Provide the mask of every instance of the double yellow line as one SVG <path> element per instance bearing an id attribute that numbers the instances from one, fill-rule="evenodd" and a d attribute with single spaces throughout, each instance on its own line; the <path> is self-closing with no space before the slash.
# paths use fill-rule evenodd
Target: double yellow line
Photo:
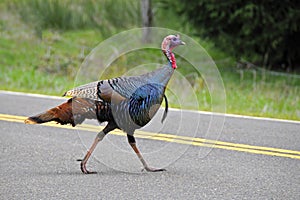
<path id="1" fill-rule="evenodd" d="M 244 144 L 240 144 L 207 139 L 173 135 L 172 134 L 154 133 L 142 131 L 137 130 L 135 133 L 135 137 L 162 141 L 197 146 L 230 150 L 250 153 L 266 155 L 273 156 L 284 157 L 294 159 L 300 159 L 300 151 L 291 150 L 275 148 L 270 147 L 256 146 Z M 88 131 L 97 132 L 101 129 L 101 127 L 92 125 L 84 124 L 80 125 L 75 128 L 68 126 L 62 126 L 58 124 L 50 122 L 42 125 L 47 126 L 63 128 Z M 22 116 L 9 115 L 5 114 L 0 114 L 0 120 L 4 121 L 24 123 L 26 117 Z M 123 132 L 119 130 L 115 130 L 110 133 L 111 134 L 125 136 Z"/>

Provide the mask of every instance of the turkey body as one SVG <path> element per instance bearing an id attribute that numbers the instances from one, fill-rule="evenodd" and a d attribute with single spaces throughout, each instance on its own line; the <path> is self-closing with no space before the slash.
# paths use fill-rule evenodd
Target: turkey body
<path id="1" fill-rule="evenodd" d="M 168 64 L 166 66 L 145 74 L 139 76 L 121 77 L 93 82 L 73 89 L 66 92 L 65 95 L 80 98 L 93 99 L 97 105 L 95 113 L 99 122 L 108 121 L 117 128 L 123 130 L 128 134 L 133 135 L 135 129 L 143 127 L 151 120 L 158 110 L 163 100 L 166 86 L 174 71 Z"/>
<path id="2" fill-rule="evenodd" d="M 63 125 L 68 124 L 75 126 L 82 123 L 86 119 L 97 119 L 100 123 L 105 122 L 110 122 L 118 128 L 123 130 L 127 133 L 132 132 L 136 129 L 145 126 L 153 117 L 158 110 L 163 100 L 166 85 L 159 84 L 152 82 L 146 82 L 148 81 L 146 77 L 151 76 L 155 73 L 151 72 L 137 77 L 120 77 L 112 79 L 97 81 L 74 89 L 67 92 L 64 94 L 74 96 L 66 102 L 41 114 L 30 117 L 24 122 L 29 123 L 43 123 L 51 121 L 55 121 Z M 155 71 L 159 74 L 159 72 L 165 71 L 168 66 L 165 66 L 165 68 L 161 68 Z M 121 92 L 124 95 L 120 95 Z"/>

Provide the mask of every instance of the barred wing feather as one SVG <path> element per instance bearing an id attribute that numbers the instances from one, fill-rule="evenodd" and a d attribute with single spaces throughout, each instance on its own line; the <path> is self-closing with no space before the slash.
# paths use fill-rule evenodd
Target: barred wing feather
<path id="1" fill-rule="evenodd" d="M 109 102 L 114 101 L 114 102 L 118 102 L 125 99 L 129 99 L 134 92 L 140 87 L 144 85 L 144 84 L 140 77 L 120 77 L 118 78 L 117 78 L 105 80 L 93 82 L 77 87 L 68 91 L 63 95 L 65 96 L 78 97 L 82 98 L 86 98 L 103 101 Z"/>

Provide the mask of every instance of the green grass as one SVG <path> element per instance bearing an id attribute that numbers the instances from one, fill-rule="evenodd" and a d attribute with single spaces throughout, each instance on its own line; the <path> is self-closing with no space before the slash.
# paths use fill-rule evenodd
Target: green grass
<path id="1" fill-rule="evenodd" d="M 255 81 L 254 76 L 252 71 L 244 71 L 244 79 L 241 81 L 241 76 L 238 72 L 234 73 L 223 73 L 222 72 L 227 94 L 227 110 L 232 113 L 243 114 L 266 117 L 280 118 L 300 120 L 299 114 L 300 108 L 300 87 L 299 89 L 300 82 L 300 78 L 287 75 L 288 76 L 283 75 L 280 77 L 269 72 L 257 72 Z"/>
<path id="2" fill-rule="evenodd" d="M 58 14 L 50 9 L 48 16 L 59 15 L 56 17 L 65 19 L 57 25 L 57 20 L 48 23 L 45 18 L 42 22 L 36 21 L 38 17 L 49 5 L 41 0 L 22 0 L 17 6 L 9 1 L 3 1 L 0 5 L 0 28 L 1 32 L 0 43 L 0 89 L 26 92 L 47 94 L 60 96 L 68 89 L 74 87 L 76 74 L 84 58 L 97 44 L 115 33 L 139 26 L 139 15 L 136 11 L 140 8 L 136 1 L 126 1 L 127 3 L 120 1 L 104 0 L 102 4 L 93 5 L 99 1 L 78 1 L 82 9 L 89 9 L 91 14 L 72 11 L 70 1 L 49 1 L 59 7 Z M 215 44 L 210 41 L 204 41 L 195 37 L 214 59 L 219 67 L 226 90 L 226 108 L 228 113 L 289 119 L 300 120 L 300 76 L 282 75 L 274 74 L 267 71 L 256 70 L 256 74 L 251 70 L 237 70 L 235 61 L 231 56 L 218 50 Z M 196 93 L 199 102 L 199 106 L 189 102 L 179 103 L 177 98 L 169 90 L 168 94 L 171 107 L 180 107 L 190 109 L 198 109 L 208 111 L 212 110 L 210 94 L 201 76 L 193 71 L 191 65 L 182 59 L 178 58 L 179 66 L 178 71 L 187 77 Z M 145 63 L 162 63 L 163 59 L 160 51 L 148 49 L 129 53 L 116 60 L 105 74 L 107 78 L 121 74 L 135 66 Z M 182 20 L 169 11 L 164 10 L 164 4 L 155 4 L 156 8 L 154 23 L 158 26 L 174 29 L 192 36 L 196 35 L 196 31 L 191 25 L 186 23 L 182 26 Z M 31 13 L 33 9 L 43 11 L 37 12 L 23 20 L 19 17 Z M 97 17 L 87 24 L 82 21 L 89 19 L 93 14 Z M 114 13 L 123 9 L 131 12 L 119 12 L 117 16 Z M 35 6 L 26 7 L 28 3 Z M 60 6 L 68 7 L 67 11 Z M 23 11 L 17 10 L 22 7 Z M 192 98 L 187 95 L 186 99 Z"/>

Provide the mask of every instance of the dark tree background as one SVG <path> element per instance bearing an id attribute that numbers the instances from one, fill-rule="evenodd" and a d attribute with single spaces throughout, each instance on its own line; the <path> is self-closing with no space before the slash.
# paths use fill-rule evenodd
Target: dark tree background
<path id="1" fill-rule="evenodd" d="M 243 59 L 255 64 L 261 66 L 271 69 L 289 71 L 300 71 L 300 0 L 252 0 L 248 1 L 240 0 L 177 0 L 177 3 L 171 3 L 180 15 L 185 15 L 189 21 L 199 28 L 199 33 L 201 37 L 205 37 L 215 41 L 216 46 L 235 56 L 239 60 Z"/>

